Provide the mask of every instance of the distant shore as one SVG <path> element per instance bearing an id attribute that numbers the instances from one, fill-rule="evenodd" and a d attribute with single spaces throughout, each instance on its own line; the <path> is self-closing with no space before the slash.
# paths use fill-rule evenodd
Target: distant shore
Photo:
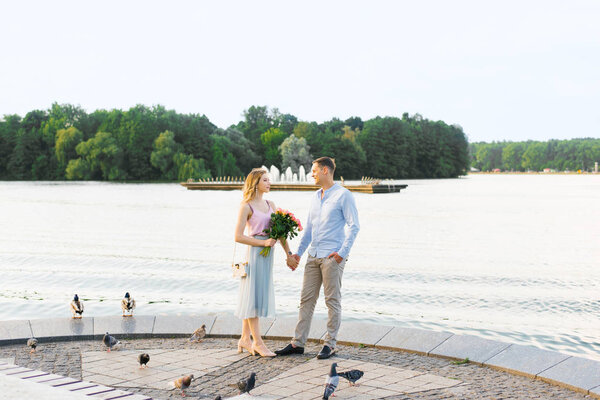
<path id="1" fill-rule="evenodd" d="M 600 176 L 600 171 L 599 173 L 593 172 L 582 172 L 580 173 L 576 171 L 562 172 L 535 172 L 537 171 L 526 172 L 514 171 L 516 172 L 506 171 L 502 171 L 500 172 L 468 172 L 467 175 L 549 175 L 553 176 L 560 175 L 593 175 Z"/>

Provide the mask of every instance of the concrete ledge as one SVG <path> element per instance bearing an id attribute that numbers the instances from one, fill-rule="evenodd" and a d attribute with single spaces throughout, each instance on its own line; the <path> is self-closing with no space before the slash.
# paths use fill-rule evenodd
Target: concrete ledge
<path id="1" fill-rule="evenodd" d="M 225 314 L 221 313 L 217 314 L 216 318 L 209 333 L 209 335 L 216 337 L 237 337 L 241 335 L 242 327 L 242 320 L 231 314 Z M 259 328 L 264 338 L 266 332 L 269 330 L 275 319 L 273 318 L 260 318 L 259 323 Z"/>
<path id="2" fill-rule="evenodd" d="M 210 333 L 216 319 L 216 315 L 205 314 L 201 315 L 179 316 L 169 316 L 157 315 L 152 333 L 154 337 L 163 335 L 170 336 L 179 335 L 189 337 L 196 329 L 200 328 L 203 324 L 206 325 L 206 330 L 207 334 Z"/>
<path id="3" fill-rule="evenodd" d="M 9 321 L 0 321 L 0 344 L 10 344 L 21 343 L 23 339 L 27 340 L 28 338 L 32 337 L 32 333 L 31 326 L 29 320 L 13 320 Z"/>
<path id="4" fill-rule="evenodd" d="M 46 319 L 36 319 L 30 321 L 33 337 L 36 337 L 40 342 L 47 341 L 43 339 L 64 340 L 79 340 L 83 338 L 90 339 L 93 337 L 93 332 L 94 318 L 86 318 L 79 319 L 66 318 Z"/>
<path id="5" fill-rule="evenodd" d="M 537 375 L 538 379 L 583 393 L 592 395 L 590 390 L 600 386 L 600 362 L 592 360 L 575 357 L 570 357 L 565 360 L 544 371 Z"/>
<path id="6" fill-rule="evenodd" d="M 461 360 L 467 358 L 471 361 L 482 364 L 510 346 L 509 344 L 485 339 L 469 335 L 453 335 L 429 352 L 429 354 L 442 357 Z"/>
<path id="7" fill-rule="evenodd" d="M 131 317 L 113 316 L 108 316 L 106 317 L 94 317 L 94 336 L 101 337 L 107 332 L 118 338 L 131 337 L 151 337 L 154 328 L 155 316 L 135 316 Z"/>
<path id="8" fill-rule="evenodd" d="M 428 355 L 432 350 L 454 335 L 447 332 L 437 332 L 411 328 L 395 327 L 376 343 L 376 347 L 386 349 L 395 350 L 399 349 L 405 351 L 424 355 Z"/>
<path id="9" fill-rule="evenodd" d="M 540 349 L 532 346 L 510 345 L 510 346 L 484 363 L 484 364 L 493 368 L 516 374 L 534 378 L 540 373 L 560 363 L 570 357 L 566 355 L 555 352 Z"/>
<path id="10" fill-rule="evenodd" d="M 353 322 L 343 322 L 337 339 L 339 343 L 374 346 L 379 348 L 461 360 L 468 357 L 473 362 L 511 373 L 538 379 L 600 399 L 600 361 L 574 357 L 529 346 L 513 345 L 469 335 L 457 335 L 447 332 L 436 332 L 418 329 L 386 326 Z M 68 318 L 9 321 L 0 321 L 0 345 L 15 344 L 25 345 L 28 338 L 36 337 L 42 342 L 65 340 L 81 340 L 92 339 L 99 340 L 106 331 L 119 338 L 182 337 L 188 337 L 197 328 L 205 323 L 209 337 L 240 337 L 242 321 L 228 313 L 175 316 L 91 317 L 75 320 Z M 261 318 L 260 327 L 264 337 L 270 339 L 289 339 L 293 336 L 297 320 L 290 318 Z M 326 320 L 318 319 L 313 321 L 308 340 L 321 341 L 326 333 Z"/>
<path id="11" fill-rule="evenodd" d="M 389 333 L 393 328 L 392 326 L 388 326 L 353 322 L 342 322 L 336 339 L 338 343 L 345 344 L 353 344 L 374 345 Z"/>

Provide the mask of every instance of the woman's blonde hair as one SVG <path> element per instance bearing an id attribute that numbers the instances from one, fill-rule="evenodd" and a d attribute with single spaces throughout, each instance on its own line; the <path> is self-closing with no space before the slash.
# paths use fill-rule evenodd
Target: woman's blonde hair
<path id="1" fill-rule="evenodd" d="M 242 190 L 243 192 L 243 201 L 247 203 L 253 200 L 257 193 L 257 187 L 261 178 L 267 171 L 262 168 L 254 168 L 247 176 Z"/>

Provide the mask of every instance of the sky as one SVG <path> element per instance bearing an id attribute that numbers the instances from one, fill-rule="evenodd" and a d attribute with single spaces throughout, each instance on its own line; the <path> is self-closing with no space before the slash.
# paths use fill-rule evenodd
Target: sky
<path id="1" fill-rule="evenodd" d="M 59 1 L 42 1 L 4 2 L 0 7 L 0 115 L 17 114 L 22 116 L 34 109 L 48 109 L 54 102 L 78 105 L 89 112 L 99 109 L 127 109 L 137 104 L 161 105 L 181 113 L 205 114 L 215 125 L 225 128 L 243 119 L 243 111 L 253 105 L 261 105 L 294 115 L 300 120 L 322 122 L 333 118 L 399 116 L 406 112 L 462 126 L 470 141 L 538 140 L 600 137 L 600 0 L 541 1 L 419 0 L 405 1 L 310 1 L 226 1 Z"/>

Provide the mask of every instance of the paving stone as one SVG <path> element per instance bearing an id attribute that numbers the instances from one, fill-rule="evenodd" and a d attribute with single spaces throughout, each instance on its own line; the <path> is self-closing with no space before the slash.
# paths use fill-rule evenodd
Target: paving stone
<path id="1" fill-rule="evenodd" d="M 147 335 L 148 337 L 152 334 L 155 320 L 155 316 L 135 316 L 131 317 L 113 316 L 108 316 L 104 317 L 94 317 L 94 336 L 103 336 L 107 331 L 111 335 L 117 337 L 127 337 L 133 335 Z"/>
<path id="2" fill-rule="evenodd" d="M 377 347 L 393 349 L 401 349 L 422 354 L 426 354 L 452 336 L 452 334 L 447 332 L 437 332 L 425 330 L 409 328 L 394 327 L 391 331 L 386 334 L 376 345 Z"/>
<path id="3" fill-rule="evenodd" d="M 8 321 L 0 321 L 0 343 L 3 341 L 11 341 L 21 339 L 25 339 L 25 341 L 33 336 L 31 329 L 29 320 L 10 320 Z"/>
<path id="4" fill-rule="evenodd" d="M 37 338 L 58 337 L 93 336 L 93 318 L 74 319 L 70 318 L 53 318 L 51 319 L 35 319 L 30 321 L 33 334 L 33 336 Z"/>
<path id="5" fill-rule="evenodd" d="M 193 332 L 204 324 L 206 325 L 206 332 L 209 333 L 216 319 L 216 315 L 212 314 L 204 314 L 200 315 L 170 316 L 164 316 L 160 315 L 156 316 L 156 320 L 154 326 L 153 334 L 157 335 L 176 334 L 188 334 L 191 336 Z"/>
<path id="6" fill-rule="evenodd" d="M 590 394 L 594 395 L 598 398 L 600 398 L 600 385 L 590 389 Z"/>
<path id="7" fill-rule="evenodd" d="M 443 358 L 421 356 L 413 353 L 384 350 L 379 348 L 337 345 L 337 356 L 329 360 L 319 360 L 313 359 L 322 346 L 313 342 L 307 343 L 305 354 L 271 359 L 248 356 L 245 352 L 243 358 L 235 360 L 237 338 L 206 338 L 202 343 L 191 343 L 185 338 L 168 339 L 162 338 L 124 340 L 126 349 L 109 353 L 102 351 L 98 340 L 90 341 L 49 342 L 40 347 L 39 352 L 30 355 L 27 347 L 22 344 L 0 346 L 0 358 L 12 357 L 19 365 L 32 369 L 40 369 L 49 373 L 58 372 L 77 380 L 86 379 L 80 363 L 92 365 L 113 355 L 117 368 L 125 367 L 129 361 L 134 371 L 120 370 L 127 374 L 117 388 L 146 398 L 151 397 L 157 399 L 180 398 L 179 392 L 162 388 L 154 388 L 136 383 L 129 375 L 139 372 L 136 359 L 136 352 L 147 352 L 152 355 L 148 372 L 153 372 L 151 365 L 160 356 L 173 367 L 177 367 L 178 359 L 187 364 L 209 358 L 223 360 L 230 358 L 231 363 L 217 367 L 199 378 L 186 393 L 193 398 L 213 398 L 217 393 L 226 398 L 234 397 L 238 392 L 232 385 L 251 371 L 258 372 L 257 389 L 278 376 L 304 384 L 306 379 L 312 379 L 306 390 L 286 398 L 321 398 L 325 373 L 332 361 L 338 362 L 342 369 L 357 367 L 366 371 L 360 382 L 376 381 L 383 387 L 371 388 L 396 391 L 399 395 L 390 396 L 388 400 L 405 399 L 417 400 L 462 399 L 509 399 L 530 400 L 542 398 L 546 400 L 584 400 L 585 395 L 540 381 L 473 364 L 455 365 Z M 339 399 L 372 399 L 370 395 L 351 388 L 343 379 L 338 389 L 340 394 Z M 275 349 L 285 345 L 287 340 L 276 341 L 266 340 L 267 347 Z M 426 379 L 408 384 L 410 377 L 429 375 Z M 456 386 L 440 388 L 435 378 Z M 392 373 L 400 380 L 394 384 L 385 381 Z M 270 397 L 266 393 L 255 399 Z M 56 375 L 51 374 L 42 378 L 49 379 Z M 139 378 L 153 378 L 151 374 L 144 377 Z M 370 388 L 365 384 L 362 391 Z M 128 353 L 134 358 L 128 360 Z M 283 396 L 270 396 L 278 399 Z"/>
<path id="8" fill-rule="evenodd" d="M 534 377 L 541 372 L 569 358 L 569 356 L 555 352 L 544 350 L 532 346 L 512 345 L 487 361 L 484 364 L 513 373 L 520 374 L 527 376 Z"/>
<path id="9" fill-rule="evenodd" d="M 576 357 L 571 357 L 541 373 L 537 377 L 549 381 L 564 384 L 571 387 L 581 388 L 585 390 L 589 390 L 600 385 L 600 362 L 592 360 Z"/>
<path id="10" fill-rule="evenodd" d="M 394 328 L 390 326 L 352 322 L 342 322 L 336 339 L 338 343 L 374 345 L 379 341 Z"/>
<path id="11" fill-rule="evenodd" d="M 210 331 L 210 336 L 231 336 L 235 337 L 241 335 L 242 327 L 242 320 L 232 315 L 233 314 L 217 314 L 213 325 Z M 259 318 L 259 326 L 262 336 L 269 330 L 275 319 L 273 318 Z"/>
<path id="12" fill-rule="evenodd" d="M 506 343 L 485 339 L 470 335 L 453 335 L 434 349 L 429 352 L 431 354 L 446 357 L 455 358 L 461 360 L 467 358 L 471 361 L 481 363 L 485 362 L 505 349 L 510 345 Z"/>

